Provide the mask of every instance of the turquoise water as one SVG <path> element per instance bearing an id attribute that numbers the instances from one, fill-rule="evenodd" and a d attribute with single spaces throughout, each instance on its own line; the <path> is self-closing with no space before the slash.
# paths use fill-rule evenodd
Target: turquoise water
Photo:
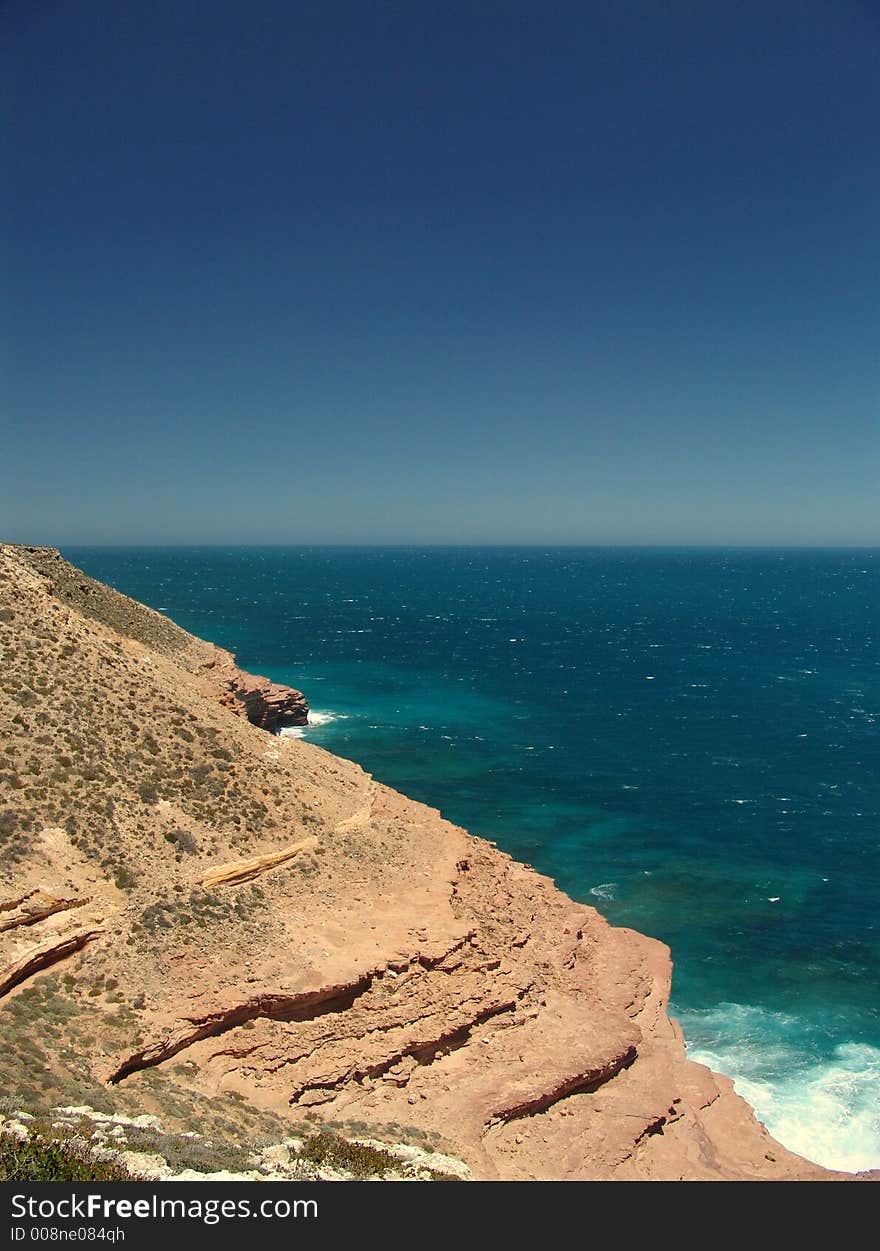
<path id="1" fill-rule="evenodd" d="M 730 1075 L 779 1139 L 819 1162 L 847 1169 L 880 1167 L 880 853 L 878 849 L 880 666 L 877 649 L 880 560 L 879 550 L 249 548 L 245 549 L 65 549 L 66 556 L 94 576 L 163 611 L 186 628 L 236 652 L 242 665 L 305 690 L 316 722 L 303 733 L 549 874 L 572 896 L 597 906 L 609 919 L 656 936 L 671 945 L 675 965 L 673 1004 L 693 1056 Z"/>

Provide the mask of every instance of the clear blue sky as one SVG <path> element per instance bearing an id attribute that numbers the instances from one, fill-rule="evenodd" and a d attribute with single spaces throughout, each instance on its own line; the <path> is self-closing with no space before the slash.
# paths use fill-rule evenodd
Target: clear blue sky
<path id="1" fill-rule="evenodd" d="M 880 543 L 880 143 L 880 7 L 872 0 L 578 0 L 572 3 L 530 0 L 6 0 L 0 7 L 2 107 L 2 441 L 0 445 L 0 538 L 54 543 L 197 542 Z"/>

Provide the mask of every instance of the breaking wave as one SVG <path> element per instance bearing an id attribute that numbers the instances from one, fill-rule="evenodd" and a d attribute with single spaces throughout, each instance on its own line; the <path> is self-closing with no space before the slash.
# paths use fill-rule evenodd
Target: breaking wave
<path id="1" fill-rule="evenodd" d="M 751 1104 L 760 1120 L 784 1146 L 808 1159 L 829 1168 L 850 1172 L 880 1168 L 880 1050 L 868 1044 L 846 1041 L 837 1045 L 829 1056 L 819 1059 L 798 1047 L 798 1022 L 792 1017 L 750 1005 L 728 1003 L 711 1010 L 682 1014 L 680 1019 L 688 1044 L 688 1057 L 732 1078 L 737 1092 Z"/>
<path id="2" fill-rule="evenodd" d="M 310 709 L 308 716 L 308 724 L 304 726 L 285 727 L 279 731 L 279 736 L 301 738 L 306 736 L 310 730 L 325 726 L 335 721 L 348 719 L 348 715 L 326 710 L 320 710 Z"/>

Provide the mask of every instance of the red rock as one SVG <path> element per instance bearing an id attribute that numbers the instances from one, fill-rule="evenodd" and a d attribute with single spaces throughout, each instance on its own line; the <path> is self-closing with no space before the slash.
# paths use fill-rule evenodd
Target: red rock
<path id="1" fill-rule="evenodd" d="M 249 673 L 236 666 L 233 654 L 215 648 L 216 655 L 207 666 L 212 684 L 219 687 L 221 703 L 237 714 L 246 717 L 250 723 L 268 731 L 274 731 L 291 726 L 302 726 L 308 723 L 309 704 L 301 691 L 273 682 L 262 676 Z"/>

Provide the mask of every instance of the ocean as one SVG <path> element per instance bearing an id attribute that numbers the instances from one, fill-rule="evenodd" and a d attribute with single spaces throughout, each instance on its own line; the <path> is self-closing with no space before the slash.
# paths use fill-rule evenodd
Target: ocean
<path id="1" fill-rule="evenodd" d="M 880 752 L 880 656 L 877 652 L 880 549 L 420 548 L 65 548 L 62 554 L 93 576 L 164 612 L 187 629 L 235 652 L 242 666 L 304 690 L 313 708 L 312 725 L 296 732 L 344 757 L 551 876 L 570 896 L 594 905 L 614 923 L 635 928 L 669 943 L 675 964 L 671 1009 L 684 1028 L 689 1054 L 730 1076 L 777 1139 L 814 1161 L 847 1171 L 880 1166 Z"/>

